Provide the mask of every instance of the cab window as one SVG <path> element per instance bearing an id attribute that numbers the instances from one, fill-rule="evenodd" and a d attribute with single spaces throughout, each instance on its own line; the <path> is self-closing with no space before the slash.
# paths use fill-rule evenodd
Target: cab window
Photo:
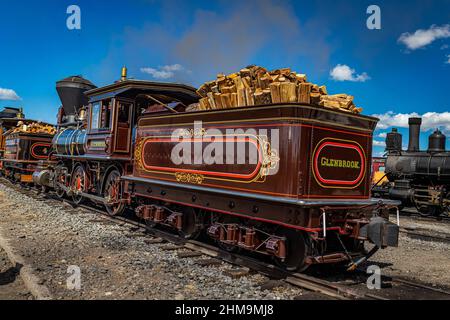
<path id="1" fill-rule="evenodd" d="M 99 102 L 92 103 L 91 120 L 91 129 L 98 130 L 109 129 L 111 125 L 112 99 L 106 99 L 108 100 L 103 100 Z"/>
<path id="2" fill-rule="evenodd" d="M 91 129 L 97 129 L 99 128 L 100 110 L 100 102 L 95 102 L 97 103 L 92 104 L 91 111 Z"/>
<path id="3" fill-rule="evenodd" d="M 118 126 L 123 126 L 121 127 L 129 126 L 130 124 L 130 111 L 131 105 L 132 104 L 119 101 L 118 104 L 118 110 L 117 120 Z"/>

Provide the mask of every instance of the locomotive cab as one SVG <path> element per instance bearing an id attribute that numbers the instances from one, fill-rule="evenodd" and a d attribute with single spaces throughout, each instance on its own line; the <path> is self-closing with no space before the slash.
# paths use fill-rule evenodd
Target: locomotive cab
<path id="1" fill-rule="evenodd" d="M 88 108 L 88 126 L 86 148 L 87 146 L 87 153 L 92 154 L 105 156 L 130 157 L 132 129 L 135 119 L 134 104 L 132 100 L 118 97 L 110 97 L 100 100 L 92 101 Z"/>

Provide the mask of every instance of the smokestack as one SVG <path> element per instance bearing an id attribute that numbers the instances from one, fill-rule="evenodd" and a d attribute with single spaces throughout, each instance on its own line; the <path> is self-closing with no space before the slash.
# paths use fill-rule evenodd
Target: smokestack
<path id="1" fill-rule="evenodd" d="M 66 116 L 77 114 L 80 108 L 88 103 L 88 98 L 84 94 L 84 92 L 93 89 L 97 87 L 91 83 L 91 82 L 79 76 L 74 76 L 58 81 L 56 85 L 56 89 L 60 98 Z"/>
<path id="2" fill-rule="evenodd" d="M 416 152 L 420 151 L 419 146 L 419 139 L 421 122 L 422 122 L 421 118 L 417 118 L 413 117 L 415 118 L 409 118 L 408 122 L 409 124 L 409 139 L 408 152 Z"/>

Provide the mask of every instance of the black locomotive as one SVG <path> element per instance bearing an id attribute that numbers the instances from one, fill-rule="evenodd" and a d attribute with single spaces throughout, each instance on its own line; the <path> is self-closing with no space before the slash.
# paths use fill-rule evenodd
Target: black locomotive
<path id="1" fill-rule="evenodd" d="M 386 141 L 386 147 L 387 155 L 385 171 L 390 183 L 383 188 L 375 187 L 374 190 L 376 193 L 383 194 L 391 199 L 401 200 L 403 206 L 415 206 L 421 215 L 433 215 L 438 216 L 442 214 L 449 214 L 450 206 L 450 152 L 446 151 L 446 137 L 442 132 L 437 129 L 429 136 L 429 142 L 427 151 L 421 151 L 419 147 L 419 135 L 422 118 L 409 118 L 409 142 L 407 150 L 402 150 L 402 135 L 394 128 L 387 134 Z"/>

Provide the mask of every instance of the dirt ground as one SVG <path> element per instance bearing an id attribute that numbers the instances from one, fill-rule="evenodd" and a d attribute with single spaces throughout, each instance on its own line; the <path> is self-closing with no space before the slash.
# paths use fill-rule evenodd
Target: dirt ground
<path id="1" fill-rule="evenodd" d="M 377 264 L 383 267 L 383 271 L 388 275 L 398 276 L 418 280 L 436 286 L 445 286 L 450 288 L 450 242 L 428 241 L 412 238 L 404 233 L 400 233 L 399 248 L 388 248 L 380 251 L 369 261 Z M 410 230 L 424 232 L 428 234 L 435 234 L 441 236 L 450 236 L 450 223 L 445 221 L 426 221 L 418 220 L 413 217 L 401 216 L 400 221 L 400 227 L 404 230 Z"/>
<path id="2" fill-rule="evenodd" d="M 233 266 L 222 262 L 218 265 L 200 266 L 195 261 L 209 257 L 203 256 L 193 258 L 179 259 L 176 252 L 164 250 L 165 244 L 150 244 L 137 232 L 132 232 L 129 226 L 110 223 L 80 209 L 74 209 L 59 202 L 49 202 L 24 195 L 0 183 L 0 227 L 4 236 L 10 239 L 11 246 L 31 265 L 42 284 L 48 287 L 55 299 L 258 299 L 307 299 L 309 293 L 289 285 L 278 287 L 265 286 L 269 279 L 258 274 L 252 274 L 236 279 L 229 277 L 226 272 Z M 383 275 L 400 276 L 421 281 L 433 285 L 450 287 L 450 243 L 416 240 L 401 233 L 399 247 L 381 250 L 367 263 L 381 266 Z M 0 299 L 29 299 L 30 297 L 15 269 L 9 263 L 5 254 L 0 251 Z M 68 289 L 67 283 L 69 266 L 78 266 L 81 271 L 81 290 Z M 420 228 L 450 234 L 450 224 L 428 223 L 417 222 Z M 401 223 L 403 227 L 411 226 L 415 222 L 402 218 Z"/>
<path id="3" fill-rule="evenodd" d="M 167 299 L 171 300 L 220 299 L 232 300 L 237 299 L 293 299 L 303 295 L 302 289 L 285 284 L 279 287 L 265 286 L 269 279 L 261 275 L 252 273 L 237 279 L 231 278 L 226 272 L 236 267 L 221 261 L 216 265 L 199 265 L 197 260 L 210 258 L 206 256 L 179 259 L 177 250 L 165 250 L 167 243 L 149 244 L 141 232 L 133 232 L 129 225 L 111 222 L 82 209 L 74 209 L 57 201 L 47 202 L 29 197 L 0 184 L 0 229 L 4 237 L 9 239 L 9 244 L 33 269 L 36 276 L 49 290 L 54 299 L 72 300 L 111 299 Z M 79 268 L 80 289 L 68 285 L 75 282 L 68 281 L 75 267 Z M 16 299 L 15 290 L 13 296 L 5 295 L 11 299 Z"/>
<path id="4" fill-rule="evenodd" d="M 0 300 L 27 300 L 34 299 L 30 293 L 26 288 L 19 274 L 21 266 L 13 266 L 10 261 L 5 252 L 0 248 Z"/>

